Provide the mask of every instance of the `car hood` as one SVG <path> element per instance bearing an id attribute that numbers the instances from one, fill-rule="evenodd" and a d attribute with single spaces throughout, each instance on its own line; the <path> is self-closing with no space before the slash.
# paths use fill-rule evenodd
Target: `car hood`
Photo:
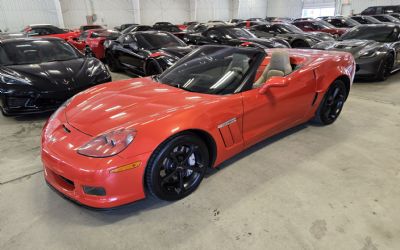
<path id="1" fill-rule="evenodd" d="M 180 58 L 191 52 L 194 48 L 191 46 L 186 46 L 184 47 L 175 47 L 163 48 L 158 51 L 162 52 L 166 52 L 165 53 L 173 56 L 176 57 Z M 155 50 L 153 53 L 156 52 Z"/>
<path id="2" fill-rule="evenodd" d="M 120 128 L 133 127 L 137 128 L 153 121 L 169 117 L 176 113 L 180 113 L 194 108 L 201 103 L 212 100 L 219 97 L 189 92 L 173 87 L 164 84 L 153 82 L 151 77 L 145 78 L 137 78 L 109 83 L 97 86 L 87 90 L 76 96 L 68 106 L 65 112 L 68 123 L 75 128 L 89 135 L 94 136 L 104 133 L 111 130 Z"/>
<path id="3" fill-rule="evenodd" d="M 384 46 L 384 44 L 382 43 L 377 42 L 369 40 L 345 40 L 341 41 L 327 41 L 319 43 L 312 47 L 312 48 L 316 49 L 331 50 L 348 52 L 352 54 L 355 58 L 359 57 L 359 55 L 366 51 L 379 49 L 380 48 Z"/>
<path id="4" fill-rule="evenodd" d="M 71 60 L 65 61 L 46 62 L 38 64 L 16 65 L 6 66 L 0 67 L 0 75 L 9 76 L 16 79 L 20 79 L 32 88 L 39 91 L 48 92 L 68 91 L 72 89 L 79 89 L 91 85 L 101 78 L 107 78 L 108 74 L 101 62 L 94 58 L 79 58 Z"/>

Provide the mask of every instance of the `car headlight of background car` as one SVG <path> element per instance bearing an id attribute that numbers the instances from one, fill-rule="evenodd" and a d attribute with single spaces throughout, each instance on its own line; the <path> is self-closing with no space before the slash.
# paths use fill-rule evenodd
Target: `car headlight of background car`
<path id="1" fill-rule="evenodd" d="M 26 85 L 26 84 L 30 85 L 31 83 L 31 81 L 27 79 L 20 78 L 8 75 L 0 74 L 0 81 L 1 83 L 10 84 L 10 85 L 13 84 Z"/>
<path id="2" fill-rule="evenodd" d="M 127 148 L 133 141 L 136 135 L 136 130 L 132 129 L 119 129 L 101 135 L 96 137 L 95 138 L 78 149 L 78 153 L 85 156 L 97 158 L 104 158 L 114 156 L 118 154 Z"/>
<path id="3" fill-rule="evenodd" d="M 385 52 L 380 51 L 376 49 L 369 49 L 371 50 L 366 50 L 360 51 L 359 56 L 359 58 L 371 58 L 379 55 Z"/>

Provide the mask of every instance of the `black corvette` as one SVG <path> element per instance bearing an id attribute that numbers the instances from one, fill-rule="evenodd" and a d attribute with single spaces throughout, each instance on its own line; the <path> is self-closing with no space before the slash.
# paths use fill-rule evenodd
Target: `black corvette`
<path id="1" fill-rule="evenodd" d="M 332 50 L 351 52 L 356 60 L 358 70 L 355 77 L 362 78 L 372 78 L 376 80 L 383 81 L 394 71 L 400 69 L 400 25 L 388 24 L 375 24 L 371 25 L 364 25 L 353 28 L 345 34 L 337 41 L 322 42 L 314 46 L 315 49 Z"/>
<path id="2" fill-rule="evenodd" d="M 0 108 L 3 114 L 7 116 L 37 113 L 51 111 L 57 108 L 73 95 L 94 85 L 111 81 L 111 77 L 108 71 L 102 62 L 95 58 L 85 56 L 68 43 L 58 38 L 20 38 L 12 39 L 0 40 Z"/>
<path id="3" fill-rule="evenodd" d="M 229 45 L 234 46 L 238 46 L 242 44 L 247 42 L 257 44 L 267 48 L 285 48 L 290 47 L 289 43 L 282 39 L 276 38 L 264 39 L 258 38 L 252 33 L 245 29 L 237 27 L 231 26 L 215 26 L 208 29 L 200 33 L 192 33 L 188 34 L 184 37 L 184 41 L 190 44 L 198 45 L 215 44 Z"/>
<path id="4" fill-rule="evenodd" d="M 188 45 L 178 38 L 170 33 L 159 31 L 142 31 L 121 35 L 117 40 L 110 43 L 106 49 L 106 60 L 111 71 L 127 70 L 137 75 L 145 76 L 159 74 L 178 60 L 193 50 L 193 47 Z"/>
<path id="5" fill-rule="evenodd" d="M 292 48 L 308 48 L 320 42 L 325 41 L 333 41 L 334 39 L 331 35 L 326 33 L 320 32 L 305 32 L 300 29 L 292 24 L 284 23 L 274 23 L 270 24 L 266 24 L 258 25 L 251 27 L 250 31 L 258 37 L 263 38 L 277 38 L 282 39 L 286 41 L 290 44 Z"/>

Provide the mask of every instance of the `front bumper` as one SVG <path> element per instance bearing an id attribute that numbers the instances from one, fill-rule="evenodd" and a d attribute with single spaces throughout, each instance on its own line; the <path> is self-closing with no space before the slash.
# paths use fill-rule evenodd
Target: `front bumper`
<path id="1" fill-rule="evenodd" d="M 65 123 L 60 121 L 52 122 L 44 128 L 42 140 L 42 161 L 44 168 L 44 175 L 47 183 L 64 196 L 80 204 L 90 207 L 100 209 L 107 209 L 120 206 L 145 198 L 144 186 L 143 184 L 144 172 L 150 153 L 140 155 L 128 158 L 124 158 L 117 156 L 106 158 L 94 158 L 83 156 L 77 153 L 76 149 L 84 142 L 90 141 L 91 137 L 82 133 Z M 135 162 L 142 162 L 139 167 L 116 173 L 109 173 L 112 169 L 129 164 Z M 83 186 L 101 188 L 105 190 L 105 195 L 93 195 L 89 194 L 84 191 Z M 70 132 L 66 132 L 65 127 L 67 127 Z"/>
<path id="2" fill-rule="evenodd" d="M 364 58 L 357 58 L 356 61 L 357 66 L 358 70 L 356 73 L 356 78 L 362 78 L 375 77 L 380 72 L 384 58 L 383 56 L 378 56 L 380 57 Z"/>
<path id="3" fill-rule="evenodd" d="M 59 106 L 71 97 L 76 94 L 95 85 L 90 85 L 83 88 L 77 88 L 64 91 L 39 91 L 31 89 L 25 89 L 18 86 L 12 88 L 14 89 L 0 89 L 0 108 L 5 115 L 9 116 L 13 116 L 35 114 L 43 113 L 52 111 L 56 110 Z M 110 77 L 96 84 L 106 83 L 111 81 L 111 77 Z"/>

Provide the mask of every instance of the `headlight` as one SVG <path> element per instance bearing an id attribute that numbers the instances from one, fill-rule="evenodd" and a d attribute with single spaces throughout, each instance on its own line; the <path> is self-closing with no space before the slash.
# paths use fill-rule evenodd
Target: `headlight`
<path id="1" fill-rule="evenodd" d="M 31 82 L 31 81 L 27 79 L 18 78 L 13 76 L 5 75 L 0 74 L 0 82 L 2 82 L 6 84 L 18 84 L 23 85 L 32 83 Z"/>
<path id="2" fill-rule="evenodd" d="M 78 153 L 85 156 L 97 158 L 104 158 L 113 156 L 118 154 L 127 148 L 134 139 L 136 135 L 136 131 L 133 129 L 121 129 L 119 130 L 115 130 L 99 136 L 95 138 L 83 146 L 78 149 Z"/>
<path id="3" fill-rule="evenodd" d="M 378 52 L 374 50 L 368 50 L 370 51 L 362 52 L 360 54 L 360 58 L 370 58 L 376 56 Z"/>

